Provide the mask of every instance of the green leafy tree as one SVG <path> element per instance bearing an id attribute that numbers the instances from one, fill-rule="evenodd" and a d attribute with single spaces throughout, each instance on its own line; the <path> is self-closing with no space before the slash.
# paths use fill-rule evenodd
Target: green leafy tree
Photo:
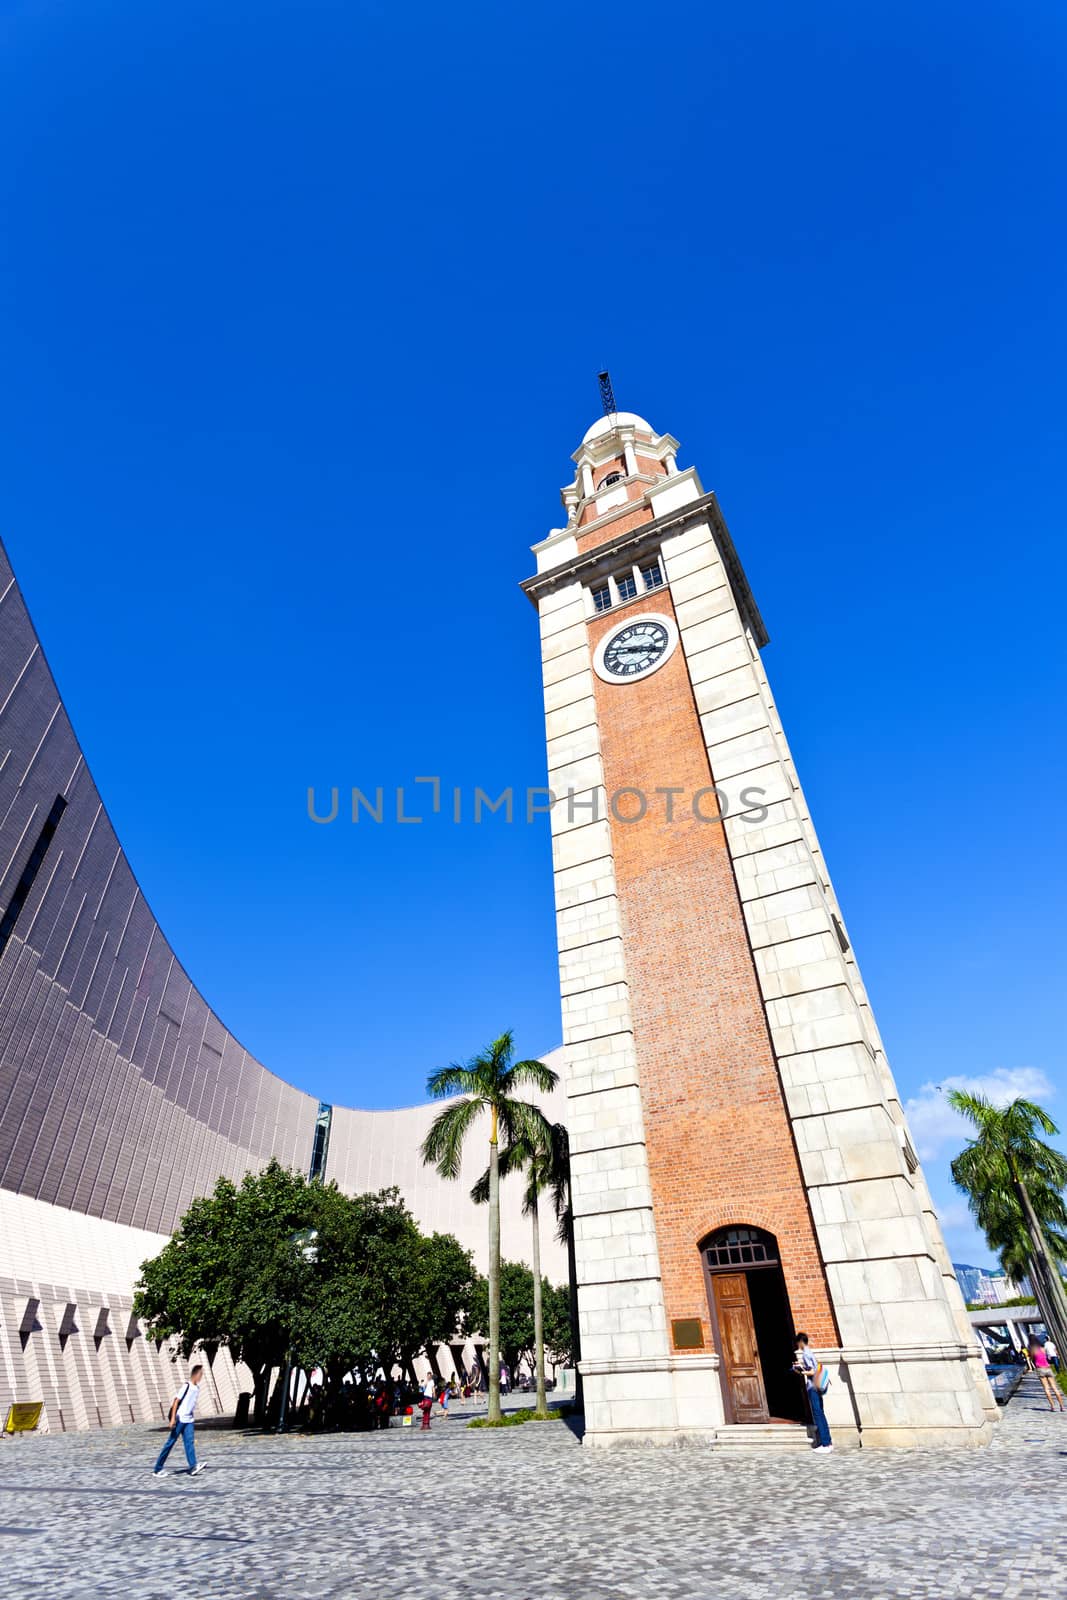
<path id="1" fill-rule="evenodd" d="M 949 1103 L 975 1126 L 977 1135 L 951 1164 L 952 1179 L 968 1198 L 969 1206 L 994 1249 L 998 1250 L 1003 1267 L 1014 1277 L 1030 1276 L 1044 1321 L 1059 1348 L 1067 1348 L 1067 1302 L 1057 1260 L 1067 1259 L 1067 1213 L 1062 1194 L 1067 1181 L 1067 1159 L 1039 1136 L 1059 1133 L 1055 1123 L 1037 1103 L 1019 1098 L 999 1109 L 983 1096 L 953 1089 L 948 1095 Z"/>
<path id="2" fill-rule="evenodd" d="M 536 1340 L 534 1313 L 534 1275 L 525 1263 L 504 1261 L 501 1271 L 500 1354 L 513 1373 L 523 1360 L 528 1360 L 534 1355 Z M 569 1296 L 566 1287 L 555 1287 L 543 1278 L 540 1285 L 543 1310 L 545 1346 L 556 1365 L 567 1363 L 571 1356 Z M 486 1278 L 478 1277 L 471 1298 L 468 1322 L 471 1331 L 481 1331 L 488 1315 L 488 1284 Z"/>
<path id="3" fill-rule="evenodd" d="M 238 1187 L 222 1178 L 211 1196 L 193 1202 L 173 1239 L 155 1259 L 144 1264 L 134 1307 L 159 1341 L 176 1335 L 186 1356 L 199 1344 L 225 1345 L 253 1370 L 257 1418 L 264 1420 L 271 1371 L 322 1368 L 326 1395 L 338 1395 L 346 1375 L 356 1372 L 360 1386 L 399 1363 L 409 1366 L 417 1353 L 453 1336 L 464 1325 L 475 1274 L 470 1255 L 449 1235 L 423 1236 L 396 1189 L 349 1197 L 332 1184 L 312 1183 L 272 1162 L 261 1174 L 247 1176 Z"/>
<path id="4" fill-rule="evenodd" d="M 1017 1282 L 1033 1275 L 1032 1242 L 1021 1207 L 1014 1194 L 995 1188 L 984 1193 L 982 1207 L 983 1219 L 982 1226 L 989 1244 L 997 1253 L 1000 1264 L 1006 1275 Z M 1053 1262 L 1067 1261 L 1067 1207 L 1062 1194 L 1036 1179 L 1027 1184 L 1027 1192 Z"/>
<path id="5" fill-rule="evenodd" d="M 489 1253 L 487 1322 L 489 1373 L 488 1420 L 497 1422 L 501 1417 L 499 1388 L 501 1279 L 499 1178 L 500 1134 L 508 1145 L 518 1144 L 524 1139 L 536 1144 L 546 1120 L 538 1107 L 515 1096 L 525 1086 L 545 1094 L 555 1087 L 558 1076 L 540 1060 L 514 1061 L 513 1035 L 508 1030 L 465 1064 L 454 1063 L 435 1072 L 428 1079 L 428 1091 L 434 1098 L 461 1096 L 439 1113 L 422 1144 L 422 1159 L 449 1179 L 459 1177 L 464 1144 L 474 1126 L 487 1115 L 489 1125 L 488 1201 L 489 1221 Z"/>
<path id="6" fill-rule="evenodd" d="M 133 1312 L 148 1323 L 150 1336 L 159 1343 L 174 1336 L 187 1357 L 197 1345 L 228 1346 L 235 1360 L 244 1362 L 253 1373 L 256 1415 L 262 1418 L 271 1370 L 284 1365 L 290 1330 L 302 1295 L 307 1264 L 292 1247 L 294 1233 L 317 1225 L 323 1190 L 272 1160 L 260 1174 L 247 1174 L 239 1186 L 221 1177 L 212 1194 L 195 1200 L 161 1254 L 143 1265 Z"/>
<path id="7" fill-rule="evenodd" d="M 435 1233 L 421 1240 L 414 1278 L 418 1293 L 417 1322 L 418 1347 L 429 1351 L 436 1345 L 450 1343 L 465 1334 L 470 1302 L 477 1274 L 470 1251 L 464 1249 L 452 1235 Z"/>
<path id="8" fill-rule="evenodd" d="M 534 1298 L 533 1274 L 525 1263 L 502 1261 L 500 1271 L 499 1348 L 497 1359 L 497 1376 L 501 1357 L 513 1375 L 524 1357 L 532 1356 L 535 1339 L 533 1308 Z M 480 1276 L 475 1285 L 471 1301 L 470 1316 L 472 1326 L 484 1331 L 489 1315 L 489 1279 Z"/>
<path id="9" fill-rule="evenodd" d="M 574 1363 L 571 1315 L 571 1298 L 568 1286 L 552 1286 L 546 1280 L 543 1288 L 544 1348 L 554 1370 L 560 1366 L 570 1366 Z"/>
<path id="10" fill-rule="evenodd" d="M 345 1373 L 356 1370 L 365 1382 L 381 1368 L 387 1373 L 404 1352 L 422 1347 L 414 1329 L 420 1319 L 411 1282 L 424 1240 L 395 1188 L 348 1198 L 335 1189 L 325 1191 L 318 1224 L 317 1255 L 308 1293 L 293 1320 L 293 1357 L 302 1368 L 322 1367 L 332 1385 L 339 1385 Z"/>

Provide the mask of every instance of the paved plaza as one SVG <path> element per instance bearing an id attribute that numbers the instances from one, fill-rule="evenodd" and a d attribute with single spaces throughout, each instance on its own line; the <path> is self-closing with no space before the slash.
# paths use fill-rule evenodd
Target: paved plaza
<path id="1" fill-rule="evenodd" d="M 7 1593 L 70 1600 L 90 1597 L 274 1600 L 359 1596 L 395 1600 L 796 1600 L 1041 1596 L 1067 1594 L 1067 1416 L 1051 1416 L 1031 1378 L 1007 1408 L 995 1444 L 983 1451 L 811 1455 L 806 1451 L 743 1452 L 699 1447 L 585 1451 L 562 1421 L 496 1431 L 467 1429 L 460 1414 L 434 1424 L 429 1435 L 395 1426 L 388 1433 L 275 1438 L 207 1427 L 198 1430 L 198 1451 L 208 1470 L 192 1481 L 176 1448 L 165 1480 L 150 1475 L 163 1430 L 141 1426 L 90 1434 L 29 1437 L 0 1442 L 0 1547 Z"/>

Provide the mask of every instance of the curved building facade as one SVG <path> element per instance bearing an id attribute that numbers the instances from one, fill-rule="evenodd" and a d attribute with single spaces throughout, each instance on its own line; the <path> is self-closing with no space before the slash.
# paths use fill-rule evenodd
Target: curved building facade
<path id="1" fill-rule="evenodd" d="M 211 1190 L 220 1174 L 236 1179 L 276 1157 L 288 1167 L 321 1172 L 352 1192 L 397 1184 L 423 1227 L 453 1232 L 482 1259 L 484 1220 L 467 1198 L 479 1164 L 472 1151 L 468 1182 L 447 1183 L 420 1165 L 417 1148 L 436 1106 L 378 1113 L 329 1108 L 269 1072 L 228 1030 L 194 986 L 156 922 L 127 861 L 87 766 L 6 556 L 0 546 L 0 1422 L 10 1401 L 45 1401 L 45 1425 L 55 1430 L 155 1418 L 170 1400 L 175 1374 L 170 1352 L 150 1346 L 132 1318 L 132 1294 L 140 1263 L 160 1249 L 193 1198 Z M 505 1194 L 504 1249 L 511 1258 L 529 1256 L 516 1185 Z M 207 1398 L 224 1410 L 236 1399 L 238 1381 L 223 1352 L 215 1361 Z M 546 1273 L 562 1282 L 566 1263 L 546 1238 Z M 548 1114 L 563 1117 L 562 1093 Z"/>

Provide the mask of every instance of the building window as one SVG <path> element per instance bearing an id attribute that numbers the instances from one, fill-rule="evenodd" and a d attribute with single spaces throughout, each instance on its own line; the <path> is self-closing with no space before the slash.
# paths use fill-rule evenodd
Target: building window
<path id="1" fill-rule="evenodd" d="M 308 1176 L 311 1181 L 324 1180 L 332 1118 L 332 1105 L 320 1101 L 315 1126 L 313 1144 Z"/>
<path id="2" fill-rule="evenodd" d="M 13 932 L 58 827 L 60 819 L 67 805 L 67 800 L 61 795 L 57 795 L 45 820 L 0 923 L 0 954 L 2 954 Z"/>
<path id="3" fill-rule="evenodd" d="M 635 598 L 637 591 L 636 581 L 632 573 L 617 578 L 618 595 L 620 602 Z"/>
<path id="4" fill-rule="evenodd" d="M 705 1247 L 705 1256 L 710 1269 L 715 1270 L 775 1263 L 778 1259 L 776 1244 L 773 1236 L 761 1230 L 743 1227 L 720 1230 Z"/>
<path id="5" fill-rule="evenodd" d="M 664 579 L 658 558 L 647 565 L 642 566 L 640 570 L 646 591 L 662 586 Z"/>
<path id="6" fill-rule="evenodd" d="M 610 588 L 606 585 L 592 589 L 595 611 L 600 612 L 605 611 L 611 607 L 611 597 Z"/>
<path id="7" fill-rule="evenodd" d="M 623 474 L 617 471 L 614 471 L 605 476 L 597 487 L 597 493 L 623 481 Z"/>

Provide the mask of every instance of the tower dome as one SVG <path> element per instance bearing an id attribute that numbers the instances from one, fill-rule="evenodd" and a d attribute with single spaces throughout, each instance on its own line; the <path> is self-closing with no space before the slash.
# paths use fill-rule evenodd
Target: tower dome
<path id="1" fill-rule="evenodd" d="M 654 437 L 654 430 L 646 420 L 637 414 L 626 412 L 613 412 L 599 418 L 585 433 L 581 442 L 583 446 L 594 443 L 619 428 L 631 428 Z"/>

